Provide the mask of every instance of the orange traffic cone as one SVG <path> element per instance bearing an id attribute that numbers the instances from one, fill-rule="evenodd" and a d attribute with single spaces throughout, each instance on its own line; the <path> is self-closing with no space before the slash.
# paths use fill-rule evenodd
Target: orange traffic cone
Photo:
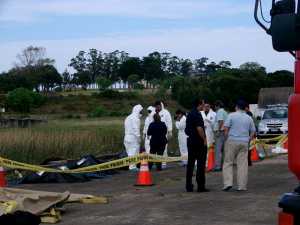
<path id="1" fill-rule="evenodd" d="M 149 170 L 148 163 L 146 160 L 144 160 L 141 162 L 140 169 L 137 180 L 136 186 L 152 186 L 153 184 L 152 178 L 151 174 Z"/>
<path id="2" fill-rule="evenodd" d="M 0 167 L 0 187 L 5 187 L 7 184 L 5 176 L 5 172 L 3 167 Z"/>
<path id="3" fill-rule="evenodd" d="M 259 155 L 256 148 L 256 144 L 251 151 L 251 161 L 256 162 L 254 161 L 259 161 L 260 160 Z"/>
<path id="4" fill-rule="evenodd" d="M 212 171 L 214 169 L 215 165 L 215 157 L 213 144 L 209 149 L 208 155 L 207 166 L 206 171 Z"/>

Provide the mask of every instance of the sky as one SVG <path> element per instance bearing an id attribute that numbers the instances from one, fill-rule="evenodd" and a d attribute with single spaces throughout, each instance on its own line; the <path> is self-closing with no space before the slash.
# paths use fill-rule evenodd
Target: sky
<path id="1" fill-rule="evenodd" d="M 111 52 L 115 50 L 124 50 L 132 56 L 142 57 L 154 51 L 169 52 L 180 57 L 194 59 L 202 57 L 207 57 L 212 61 L 218 62 L 222 60 L 229 60 L 236 67 L 245 62 L 251 61 L 258 62 L 267 68 L 269 72 L 284 69 L 293 70 L 293 59 L 289 54 L 276 52 L 272 49 L 271 38 L 255 24 L 253 17 L 254 0 L 0 0 L 0 72 L 9 70 L 17 60 L 15 56 L 28 46 L 41 46 L 46 48 L 48 57 L 56 60 L 56 66 L 60 72 L 64 71 L 68 66 L 72 57 L 76 56 L 79 51 L 95 48 L 104 52 Z M 262 0 L 264 9 L 267 13 L 271 0 Z"/>

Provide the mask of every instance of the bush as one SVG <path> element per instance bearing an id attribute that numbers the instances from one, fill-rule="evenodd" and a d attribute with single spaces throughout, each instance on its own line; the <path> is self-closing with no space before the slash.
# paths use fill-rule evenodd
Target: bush
<path id="1" fill-rule="evenodd" d="M 99 94 L 100 97 L 108 98 L 112 99 L 121 98 L 121 96 L 120 92 L 112 90 L 106 90 L 104 91 L 103 91 L 100 93 Z"/>
<path id="2" fill-rule="evenodd" d="M 99 106 L 95 108 L 92 112 L 87 115 L 90 117 L 100 117 L 107 116 L 108 114 L 106 110 L 101 106 Z"/>
<path id="3" fill-rule="evenodd" d="M 134 84 L 134 89 L 144 90 L 142 89 L 144 89 L 144 85 L 139 83 L 135 83 L 137 84 Z"/>
<path id="4" fill-rule="evenodd" d="M 24 88 L 18 88 L 8 93 L 6 100 L 6 105 L 13 110 L 18 112 L 25 113 L 30 112 L 31 108 L 38 107 L 45 103 L 46 99 L 45 97 L 39 94 Z"/>
<path id="5" fill-rule="evenodd" d="M 31 95 L 33 99 L 33 106 L 35 107 L 39 107 L 46 103 L 47 98 L 44 96 L 40 94 L 35 92 L 31 92 Z"/>
<path id="6" fill-rule="evenodd" d="M 101 92 L 97 95 L 100 97 L 112 99 L 134 99 L 138 98 L 138 94 L 135 92 L 121 92 L 113 90 L 106 90 Z"/>

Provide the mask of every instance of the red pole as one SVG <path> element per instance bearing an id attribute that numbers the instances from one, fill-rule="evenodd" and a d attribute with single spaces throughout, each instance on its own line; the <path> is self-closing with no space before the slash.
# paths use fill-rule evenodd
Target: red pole
<path id="1" fill-rule="evenodd" d="M 295 77 L 294 84 L 295 90 L 295 94 L 300 94 L 300 51 L 297 51 L 296 54 L 295 69 Z"/>
<path id="2" fill-rule="evenodd" d="M 289 114 L 288 118 L 289 134 L 288 142 L 289 150 L 288 154 L 289 164 L 289 168 L 297 177 L 299 181 L 300 179 L 300 51 L 297 51 L 296 54 L 295 68 L 294 87 L 294 94 L 290 97 L 289 102 Z"/>

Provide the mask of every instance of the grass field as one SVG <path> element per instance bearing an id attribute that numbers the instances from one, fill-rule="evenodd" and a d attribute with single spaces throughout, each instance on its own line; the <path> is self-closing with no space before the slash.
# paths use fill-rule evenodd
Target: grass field
<path id="1" fill-rule="evenodd" d="M 73 159 L 88 154 L 100 155 L 120 152 L 124 149 L 123 144 L 124 129 L 123 124 L 124 118 L 101 118 L 97 119 L 83 119 L 61 120 L 50 120 L 47 124 L 43 124 L 30 128 L 0 129 L 0 154 L 5 157 L 23 162 L 40 163 L 46 159 L 56 157 L 54 158 Z M 170 142 L 170 152 L 173 154 L 177 152 L 177 138 L 174 131 L 174 136 Z"/>

